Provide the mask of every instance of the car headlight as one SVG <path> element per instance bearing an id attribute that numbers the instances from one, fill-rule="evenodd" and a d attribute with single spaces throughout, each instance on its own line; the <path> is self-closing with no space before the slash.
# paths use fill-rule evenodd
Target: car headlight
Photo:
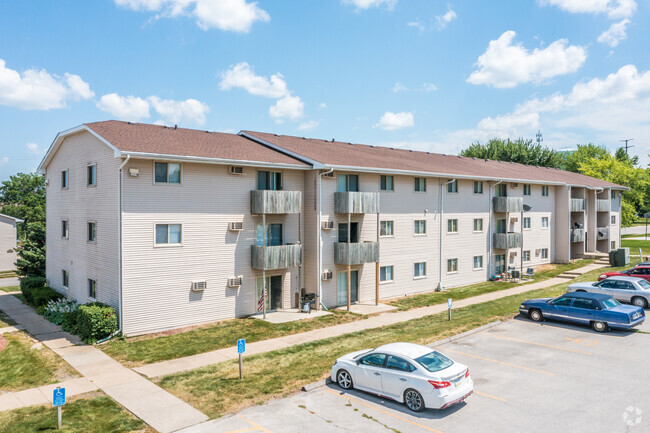
<path id="1" fill-rule="evenodd" d="M 526 309 L 526 306 L 523 304 L 521 304 L 520 307 L 522 309 Z"/>

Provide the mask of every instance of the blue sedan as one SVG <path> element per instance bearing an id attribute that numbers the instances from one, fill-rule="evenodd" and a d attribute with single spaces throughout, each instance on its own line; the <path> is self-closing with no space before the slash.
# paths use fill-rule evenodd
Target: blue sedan
<path id="1" fill-rule="evenodd" d="M 568 293 L 556 298 L 543 298 L 524 301 L 519 308 L 520 313 L 528 316 L 534 321 L 540 322 L 545 319 L 553 319 L 590 325 L 596 332 L 604 332 L 611 328 L 628 329 L 643 323 L 645 316 L 643 308 L 621 304 L 609 295 L 585 292 Z"/>

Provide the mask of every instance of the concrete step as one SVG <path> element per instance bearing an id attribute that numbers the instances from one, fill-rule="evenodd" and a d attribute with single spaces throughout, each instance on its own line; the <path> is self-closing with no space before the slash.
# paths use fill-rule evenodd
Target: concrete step
<path id="1" fill-rule="evenodd" d="M 574 279 L 578 276 L 575 275 L 572 275 L 564 273 L 557 276 L 556 278 L 570 279 Z"/>
<path id="2" fill-rule="evenodd" d="M 562 274 L 567 275 L 571 275 L 578 276 L 583 275 L 583 272 L 575 271 L 566 271 Z"/>

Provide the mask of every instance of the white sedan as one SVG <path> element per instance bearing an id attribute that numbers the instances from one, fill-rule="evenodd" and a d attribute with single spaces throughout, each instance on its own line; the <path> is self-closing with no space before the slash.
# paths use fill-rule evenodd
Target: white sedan
<path id="1" fill-rule="evenodd" d="M 410 410 L 418 412 L 426 408 L 443 409 L 466 399 L 473 391 L 473 383 L 467 367 L 450 359 L 442 354 L 425 346 L 409 343 L 392 343 L 374 349 L 354 352 L 338 358 L 331 369 L 331 380 L 344 389 L 357 389 L 392 399 L 405 404 Z"/>

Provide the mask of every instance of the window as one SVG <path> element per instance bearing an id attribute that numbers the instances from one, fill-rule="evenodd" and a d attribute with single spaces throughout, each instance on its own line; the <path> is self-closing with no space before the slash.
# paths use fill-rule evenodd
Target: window
<path id="1" fill-rule="evenodd" d="M 393 273 L 394 267 L 392 266 L 384 266 L 380 267 L 380 282 L 392 282 L 393 280 Z"/>
<path id="2" fill-rule="evenodd" d="M 523 229 L 530 229 L 531 227 L 531 218 L 529 217 L 525 217 L 523 220 Z"/>
<path id="3" fill-rule="evenodd" d="M 388 369 L 392 369 L 405 372 L 411 372 L 415 370 L 415 367 L 408 362 L 401 358 L 392 355 L 387 358 L 386 367 Z"/>
<path id="4" fill-rule="evenodd" d="M 62 270 L 62 286 L 66 288 L 68 288 L 69 284 L 69 272 L 66 270 Z"/>
<path id="5" fill-rule="evenodd" d="M 158 245 L 171 244 L 180 245 L 182 240 L 181 234 L 182 230 L 181 228 L 181 224 L 155 224 L 155 243 Z"/>
<path id="6" fill-rule="evenodd" d="M 256 230 L 256 246 L 263 246 L 263 242 L 267 246 L 278 246 L 283 245 L 283 235 L 282 224 L 276 224 L 267 224 L 266 229 L 264 240 L 262 236 L 263 232 L 263 226 L 260 224 L 257 225 Z M 345 242 L 347 242 L 347 230 L 345 233 Z M 346 230 L 347 228 L 347 224 L 345 224 Z"/>
<path id="7" fill-rule="evenodd" d="M 380 190 L 385 191 L 394 191 L 394 177 L 390 175 L 381 175 L 380 178 Z"/>
<path id="8" fill-rule="evenodd" d="M 542 217 L 541 222 L 541 223 L 542 228 L 548 228 L 549 226 L 549 218 L 547 217 Z"/>
<path id="9" fill-rule="evenodd" d="M 498 197 L 503 197 L 507 196 L 507 185 L 502 183 L 495 186 L 495 196 Z"/>
<path id="10" fill-rule="evenodd" d="M 496 233 L 505 233 L 507 232 L 506 227 L 506 219 L 497 219 L 496 222 Z"/>
<path id="11" fill-rule="evenodd" d="M 474 270 L 478 270 L 483 269 L 483 256 L 474 256 L 473 259 L 473 268 Z"/>
<path id="12" fill-rule="evenodd" d="M 258 171 L 258 179 L 257 190 L 282 190 L 282 172 Z"/>
<path id="13" fill-rule="evenodd" d="M 90 279 L 88 279 L 88 297 L 94 299 L 96 299 L 96 280 Z"/>
<path id="14" fill-rule="evenodd" d="M 447 185 L 447 192 L 450 193 L 458 193 L 458 181 L 456 180 L 450 180 L 448 184 Z"/>
<path id="15" fill-rule="evenodd" d="M 474 194 L 483 194 L 483 182 L 481 181 L 474 181 L 473 186 L 473 190 Z"/>
<path id="16" fill-rule="evenodd" d="M 548 186 L 547 185 L 543 185 L 542 188 L 542 196 L 548 196 L 549 194 Z"/>
<path id="17" fill-rule="evenodd" d="M 416 177 L 414 180 L 414 191 L 417 192 L 426 192 L 426 178 L 422 177 Z"/>
<path id="18" fill-rule="evenodd" d="M 62 220 L 61 229 L 61 237 L 64 239 L 68 239 L 69 237 L 69 224 L 68 220 Z"/>
<path id="19" fill-rule="evenodd" d="M 415 360 L 430 372 L 436 372 L 447 368 L 454 364 L 454 361 L 453 361 L 437 351 L 433 351 L 416 359 Z"/>
<path id="20" fill-rule="evenodd" d="M 455 259 L 448 259 L 447 262 L 447 273 L 456 273 L 458 270 L 458 259 L 454 258 Z"/>
<path id="21" fill-rule="evenodd" d="M 473 231 L 476 232 L 482 232 L 483 230 L 483 219 L 479 218 L 480 219 L 474 219 L 473 222 Z"/>
<path id="22" fill-rule="evenodd" d="M 92 164 L 87 166 L 87 186 L 96 186 L 97 180 L 96 176 L 97 172 L 96 168 L 96 164 Z"/>
<path id="23" fill-rule="evenodd" d="M 530 262 L 530 258 L 531 252 L 530 250 L 525 250 L 527 251 L 523 251 L 523 257 L 522 255 L 523 262 Z"/>
<path id="24" fill-rule="evenodd" d="M 611 217 L 611 223 L 612 225 L 616 224 L 616 217 L 617 216 L 613 215 Z"/>
<path id="25" fill-rule="evenodd" d="M 392 236 L 394 235 L 393 230 L 393 221 L 381 221 L 380 224 L 380 236 Z"/>
<path id="26" fill-rule="evenodd" d="M 448 224 L 448 233 L 457 233 L 458 231 L 458 220 L 456 219 L 449 219 L 447 220 Z"/>
<path id="27" fill-rule="evenodd" d="M 548 248 L 543 248 L 541 251 L 541 258 L 544 259 L 548 259 Z"/>
<path id="28" fill-rule="evenodd" d="M 523 195 L 526 196 L 530 196 L 531 194 L 531 185 L 529 184 L 524 184 L 523 187 Z"/>
<path id="29" fill-rule="evenodd" d="M 87 225 L 87 241 L 90 243 L 95 243 L 96 241 L 96 223 L 94 222 L 88 222 Z"/>
<path id="30" fill-rule="evenodd" d="M 416 220 L 414 223 L 414 233 L 417 234 L 426 234 L 426 221 L 424 220 Z"/>
<path id="31" fill-rule="evenodd" d="M 597 303 L 593 301 L 595 300 L 589 299 L 587 299 L 575 298 L 572 307 L 575 308 L 589 309 L 593 310 L 597 309 Z"/>
<path id="32" fill-rule="evenodd" d="M 551 303 L 554 305 L 557 306 L 570 306 L 573 299 L 569 297 L 564 297 L 562 298 L 557 299 Z"/>
<path id="33" fill-rule="evenodd" d="M 63 170 L 65 171 L 61 171 L 61 188 L 63 189 L 67 189 L 69 186 L 69 171 L 67 170 Z"/>
<path id="34" fill-rule="evenodd" d="M 347 175 L 339 174 L 337 177 L 337 192 L 359 192 L 359 182 L 358 175 Z"/>
<path id="35" fill-rule="evenodd" d="M 372 354 L 370 355 L 364 356 L 360 361 L 361 364 L 364 365 L 376 367 L 383 367 L 386 356 L 385 354 Z"/>
<path id="36" fill-rule="evenodd" d="M 165 163 L 155 162 L 155 183 L 181 184 L 181 165 L 178 163 Z"/>
<path id="37" fill-rule="evenodd" d="M 615 250 L 616 248 L 616 243 L 615 241 L 611 241 L 611 250 Z"/>
<path id="38" fill-rule="evenodd" d="M 616 197 L 616 192 L 615 190 L 611 190 L 611 199 L 615 199 Z"/>
<path id="39" fill-rule="evenodd" d="M 419 263 L 414 263 L 414 278 L 421 278 L 426 277 L 426 262 L 417 262 Z"/>

